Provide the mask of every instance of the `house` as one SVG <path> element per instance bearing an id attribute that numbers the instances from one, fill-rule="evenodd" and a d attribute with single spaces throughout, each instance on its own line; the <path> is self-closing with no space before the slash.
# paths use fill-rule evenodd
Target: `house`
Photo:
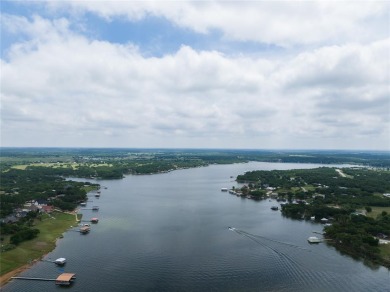
<path id="1" fill-rule="evenodd" d="M 380 239 L 386 239 L 388 236 L 382 233 L 378 233 L 376 237 Z"/>
<path id="2" fill-rule="evenodd" d="M 0 220 L 2 221 L 0 222 L 9 224 L 11 223 L 15 223 L 19 221 L 19 217 L 18 219 L 15 215 L 10 215 L 6 217 Z"/>
<path id="3" fill-rule="evenodd" d="M 35 211 L 39 210 L 39 207 L 35 206 L 37 205 L 33 205 L 27 206 L 25 205 L 23 209 L 23 211 L 31 212 L 29 211 L 37 212 Z"/>
<path id="4" fill-rule="evenodd" d="M 24 209 L 18 209 L 16 210 L 15 211 L 15 216 L 18 218 L 22 218 L 26 217 L 26 216 L 29 211 Z"/>
<path id="5" fill-rule="evenodd" d="M 51 206 L 45 205 L 47 206 L 42 206 L 41 208 L 41 212 L 47 213 L 51 213 L 54 211 L 54 207 L 52 206 Z"/>
<path id="6" fill-rule="evenodd" d="M 43 199 L 39 199 L 35 201 L 35 205 L 38 206 L 46 206 L 48 202 L 46 202 L 48 201 Z"/>

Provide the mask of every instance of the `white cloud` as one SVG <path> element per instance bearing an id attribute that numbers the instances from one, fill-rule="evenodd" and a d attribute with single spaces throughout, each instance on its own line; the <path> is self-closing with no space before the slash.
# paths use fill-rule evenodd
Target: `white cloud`
<path id="1" fill-rule="evenodd" d="M 178 26 L 191 29 L 197 32 L 206 34 L 213 30 L 220 30 L 226 39 L 244 41 L 252 41 L 283 46 L 318 44 L 330 43 L 335 44 L 340 44 L 350 41 L 366 42 L 380 39 L 389 35 L 388 26 L 390 6 L 389 2 L 383 1 L 247 1 L 113 1 L 109 3 L 102 1 L 77 0 L 73 1 L 48 1 L 47 5 L 53 9 L 70 9 L 76 13 L 92 12 L 108 20 L 117 17 L 125 17 L 132 21 L 137 21 L 148 16 L 164 17 Z"/>
<path id="2" fill-rule="evenodd" d="M 31 36 L 30 40 L 15 44 L 1 64 L 1 94 L 2 144 L 14 146 L 77 146 L 172 147 L 316 148 L 363 148 L 382 149 L 390 148 L 388 143 L 390 129 L 389 112 L 389 39 L 366 44 L 350 44 L 321 47 L 277 60 L 240 56 L 228 56 L 216 51 L 196 51 L 186 45 L 173 54 L 160 57 L 144 57 L 135 46 L 112 44 L 108 42 L 92 40 L 72 32 L 66 19 L 49 20 L 36 16 L 30 20 L 20 17 L 7 16 L 8 27 Z"/>

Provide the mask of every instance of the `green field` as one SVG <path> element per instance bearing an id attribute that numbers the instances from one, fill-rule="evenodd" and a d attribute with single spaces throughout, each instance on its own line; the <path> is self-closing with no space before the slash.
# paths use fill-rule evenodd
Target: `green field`
<path id="1" fill-rule="evenodd" d="M 15 165 L 11 167 L 15 169 L 25 170 L 28 166 L 43 167 L 63 168 L 71 167 L 74 169 L 76 169 L 79 165 L 80 164 L 70 163 L 30 163 L 32 164 L 27 164 Z"/>
<path id="2" fill-rule="evenodd" d="M 380 250 L 382 257 L 388 261 L 390 261 L 390 244 L 383 244 L 381 245 L 380 246 Z"/>
<path id="3" fill-rule="evenodd" d="M 113 164 L 105 163 L 58 163 L 55 162 L 51 163 L 37 163 L 23 164 L 13 165 L 11 168 L 22 170 L 24 170 L 29 166 L 42 167 L 63 168 L 68 168 L 77 169 L 81 166 L 94 167 L 103 167 L 101 166 L 113 167 Z"/>
<path id="4" fill-rule="evenodd" d="M 371 206 L 372 210 L 371 212 L 368 212 L 365 214 L 369 217 L 374 218 L 376 219 L 378 215 L 382 213 L 384 211 L 388 213 L 389 215 L 390 213 L 390 207 L 372 207 Z"/>
<path id="5" fill-rule="evenodd" d="M 76 219 L 75 215 L 55 212 L 50 217 L 46 215 L 41 221 L 37 220 L 34 227 L 40 230 L 38 237 L 32 240 L 26 241 L 21 243 L 14 249 L 1 253 L 0 264 L 0 276 L 26 264 L 35 259 L 38 259 L 54 249 L 56 244 L 56 240 L 67 230 L 72 226 L 76 226 Z"/>

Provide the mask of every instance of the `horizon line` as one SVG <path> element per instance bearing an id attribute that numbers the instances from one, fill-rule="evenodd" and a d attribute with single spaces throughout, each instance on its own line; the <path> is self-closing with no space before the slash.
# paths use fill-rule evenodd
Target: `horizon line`
<path id="1" fill-rule="evenodd" d="M 105 147 L 73 146 L 0 146 L 0 149 L 102 149 L 100 150 L 107 149 L 127 150 L 125 149 L 134 150 L 212 150 L 235 151 L 291 151 L 330 151 L 353 152 L 359 151 L 368 152 L 390 152 L 390 149 L 345 149 L 331 148 L 327 149 L 315 148 L 212 148 L 190 147 Z"/>

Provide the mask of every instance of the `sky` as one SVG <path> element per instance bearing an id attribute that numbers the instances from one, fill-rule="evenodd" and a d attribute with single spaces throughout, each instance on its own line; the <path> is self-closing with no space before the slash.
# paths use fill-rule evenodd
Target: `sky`
<path id="1" fill-rule="evenodd" d="M 140 1 L 7 1 L 1 0 L 1 60 L 0 145 L 4 147 L 84 147 L 294 149 L 390 150 L 390 1 Z"/>

